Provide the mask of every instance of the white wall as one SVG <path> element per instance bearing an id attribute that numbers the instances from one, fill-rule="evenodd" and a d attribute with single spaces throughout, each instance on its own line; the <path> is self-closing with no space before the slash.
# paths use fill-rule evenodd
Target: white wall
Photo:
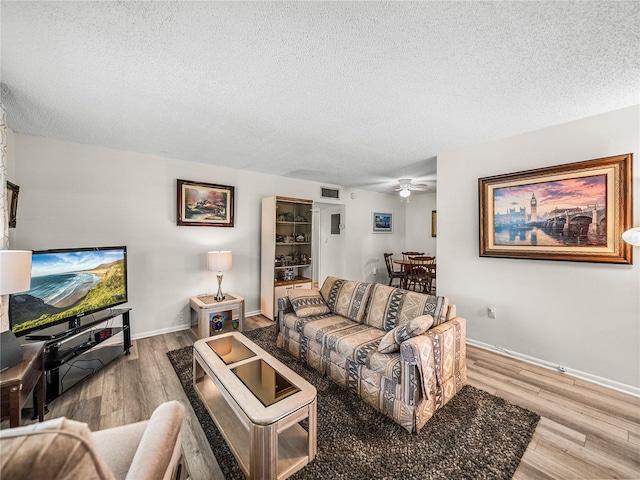
<path id="1" fill-rule="evenodd" d="M 346 209 L 344 205 L 335 205 L 320 203 L 314 204 L 314 215 L 317 215 L 319 228 L 317 237 L 315 241 L 314 255 L 319 256 L 317 270 L 314 274 L 320 286 L 323 280 L 329 275 L 341 278 L 347 278 L 343 269 L 346 263 L 348 246 L 345 241 L 345 235 L 342 229 L 339 234 L 331 234 L 331 216 L 335 214 L 340 214 L 341 224 L 346 225 Z"/>
<path id="2" fill-rule="evenodd" d="M 413 194 L 409 197 L 409 201 L 406 205 L 406 214 L 408 221 L 406 227 L 406 240 L 405 251 L 418 251 L 425 252 L 426 255 L 437 256 L 437 237 L 432 237 L 431 218 L 432 220 L 432 211 L 437 210 L 436 205 L 437 193 L 426 193 L 417 195 Z"/>
<path id="3" fill-rule="evenodd" d="M 479 258 L 478 178 L 494 175 L 628 153 L 634 154 L 634 225 L 640 225 L 640 107 L 636 106 L 485 144 L 467 147 L 438 154 L 438 292 L 448 296 L 458 306 L 458 314 L 468 320 L 468 338 L 496 346 L 584 373 L 636 388 L 640 386 L 640 248 L 634 248 L 634 265 Z M 489 303 L 497 306 L 497 319 L 488 319 L 486 310 Z"/>
<path id="4" fill-rule="evenodd" d="M 233 269 L 224 275 L 223 289 L 245 297 L 247 313 L 259 312 L 260 227 L 261 199 L 266 196 L 281 195 L 320 201 L 320 184 L 179 160 L 65 142 L 19 134 L 10 137 L 15 182 L 20 186 L 18 228 L 11 230 L 11 249 L 43 249 L 119 245 L 126 245 L 128 249 L 129 306 L 132 310 L 132 333 L 136 337 L 184 328 L 189 321 L 188 298 L 196 294 L 215 291 L 217 287 L 215 273 L 206 271 L 206 251 L 230 248 L 233 252 Z M 384 265 L 381 253 L 405 243 L 405 206 L 394 196 L 356 190 L 356 200 L 350 197 L 351 189 L 340 189 L 346 213 L 344 240 L 348 247 L 343 259 L 333 268 L 326 266 L 327 274 L 340 271 L 345 278 L 372 281 L 386 279 L 386 273 L 378 267 L 377 276 L 372 273 L 372 264 Z M 236 186 L 235 228 L 176 227 L 176 182 L 177 178 Z M 371 234 L 371 210 L 394 213 L 394 234 Z M 178 312 L 183 312 L 185 324 L 178 321 Z"/>

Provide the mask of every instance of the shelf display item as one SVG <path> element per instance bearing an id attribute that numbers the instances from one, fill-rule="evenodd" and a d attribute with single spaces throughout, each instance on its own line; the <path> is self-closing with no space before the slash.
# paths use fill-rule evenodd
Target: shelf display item
<path id="1" fill-rule="evenodd" d="M 222 313 L 210 313 L 210 327 L 211 331 L 218 332 L 222 330 L 226 319 L 226 314 Z"/>

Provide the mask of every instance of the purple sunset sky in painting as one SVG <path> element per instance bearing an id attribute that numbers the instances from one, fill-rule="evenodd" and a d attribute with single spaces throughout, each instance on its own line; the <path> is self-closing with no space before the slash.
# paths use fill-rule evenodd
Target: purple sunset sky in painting
<path id="1" fill-rule="evenodd" d="M 600 206 L 606 206 L 606 175 L 593 176 L 538 183 L 512 187 L 499 188 L 494 190 L 494 213 L 506 213 L 508 208 L 515 208 L 526 207 L 526 211 L 530 213 L 531 206 L 530 204 L 531 198 L 534 193 L 537 200 L 537 215 L 541 216 L 557 208 L 572 208 L 576 207 L 585 208 L 596 203 Z"/>

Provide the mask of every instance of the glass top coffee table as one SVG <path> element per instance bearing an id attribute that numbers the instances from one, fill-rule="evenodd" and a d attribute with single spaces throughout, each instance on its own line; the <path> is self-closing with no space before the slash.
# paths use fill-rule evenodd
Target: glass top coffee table
<path id="1" fill-rule="evenodd" d="M 316 388 L 243 335 L 237 331 L 199 340 L 194 345 L 194 386 L 214 421 L 247 477 L 253 479 L 285 479 L 312 461 L 316 456 L 317 419 Z M 303 428 L 299 423 L 307 418 L 308 429 Z"/>

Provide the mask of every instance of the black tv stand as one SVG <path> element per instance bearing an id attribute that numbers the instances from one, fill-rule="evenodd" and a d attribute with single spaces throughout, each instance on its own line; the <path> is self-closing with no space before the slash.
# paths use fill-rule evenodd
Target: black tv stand
<path id="1" fill-rule="evenodd" d="M 63 334 L 58 335 L 60 336 L 52 335 L 28 335 L 24 338 L 27 340 L 43 341 L 54 340 L 58 338 L 60 338 L 65 335 Z"/>
<path id="2" fill-rule="evenodd" d="M 131 345 L 130 326 L 130 308 L 108 310 L 69 321 L 70 329 L 59 331 L 54 330 L 39 332 L 35 335 L 29 335 L 24 338 L 30 341 L 45 340 L 45 367 L 46 393 L 45 402 L 48 403 L 122 354 L 129 354 Z"/>

